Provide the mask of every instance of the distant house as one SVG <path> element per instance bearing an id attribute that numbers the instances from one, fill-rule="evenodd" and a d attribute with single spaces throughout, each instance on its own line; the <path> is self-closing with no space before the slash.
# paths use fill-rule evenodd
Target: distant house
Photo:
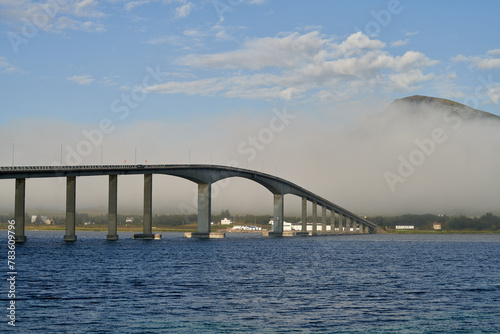
<path id="1" fill-rule="evenodd" d="M 442 228 L 442 224 L 440 223 L 434 222 L 433 225 L 433 229 L 436 230 L 441 230 Z"/>
<path id="2" fill-rule="evenodd" d="M 221 220 L 220 224 L 223 225 L 231 225 L 232 223 L 232 221 L 226 218 L 225 218 Z"/>
<path id="3" fill-rule="evenodd" d="M 302 222 L 300 221 L 296 223 L 290 223 L 285 221 L 283 224 L 283 230 L 286 231 L 302 231 Z M 307 231 L 312 231 L 313 229 L 313 224 L 309 222 L 306 226 Z M 316 225 L 317 231 L 322 231 L 322 224 L 318 224 Z M 326 231 L 331 231 L 331 225 L 327 225 L 326 227 Z M 274 225 L 274 221 L 271 219 L 268 224 Z M 335 229 L 338 230 L 338 229 L 339 228 Z"/>
<path id="4" fill-rule="evenodd" d="M 253 226 L 237 225 L 232 228 L 234 230 L 251 231 L 261 231 L 262 229 L 262 228 L 258 226 Z"/>
<path id="5" fill-rule="evenodd" d="M 414 226 L 412 225 L 397 225 L 396 224 L 395 229 L 400 230 L 414 230 Z"/>
<path id="6" fill-rule="evenodd" d="M 133 223 L 134 219 L 133 217 L 127 217 L 125 221 L 127 223 Z"/>

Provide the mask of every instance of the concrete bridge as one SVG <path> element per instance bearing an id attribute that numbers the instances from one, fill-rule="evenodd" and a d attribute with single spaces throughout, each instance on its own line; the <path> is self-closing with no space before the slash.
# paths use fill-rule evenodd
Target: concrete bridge
<path id="1" fill-rule="evenodd" d="M 117 183 L 119 175 L 127 175 L 144 174 L 144 195 L 143 234 L 135 234 L 133 238 L 152 239 L 161 237 L 152 233 L 152 174 L 162 174 L 180 177 L 198 183 L 198 221 L 197 232 L 190 234 L 191 237 L 207 238 L 221 236 L 211 233 L 211 185 L 216 182 L 227 178 L 236 177 L 246 178 L 262 185 L 272 193 L 274 198 L 273 229 L 268 235 L 275 236 L 281 236 L 290 233 L 298 235 L 318 234 L 317 211 L 319 205 L 322 210 L 321 234 L 326 234 L 328 224 L 330 228 L 330 233 L 375 233 L 377 225 L 289 181 L 265 173 L 234 167 L 211 165 L 189 164 L 191 165 L 118 165 L 52 166 L 0 167 L 0 179 L 15 179 L 15 241 L 20 242 L 26 241 L 25 230 L 25 186 L 27 178 L 43 178 L 66 177 L 66 231 L 64 241 L 76 241 L 75 229 L 76 197 L 76 177 L 109 175 L 108 230 L 107 240 L 117 240 Z M 302 220 L 301 231 L 295 232 L 283 231 L 284 199 L 285 194 L 292 194 L 302 198 Z M 312 231 L 308 231 L 307 224 L 307 201 L 312 202 Z M 327 221 L 327 210 L 330 211 L 330 225 Z"/>

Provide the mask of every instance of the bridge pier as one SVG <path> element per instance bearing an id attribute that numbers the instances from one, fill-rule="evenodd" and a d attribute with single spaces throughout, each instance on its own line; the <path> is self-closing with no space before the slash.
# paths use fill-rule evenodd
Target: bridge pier
<path id="1" fill-rule="evenodd" d="M 211 232 L 211 184 L 207 183 L 199 183 L 198 186 L 198 215 L 197 232 L 191 233 L 185 233 L 185 237 L 190 238 L 199 238 L 203 239 L 212 238 L 224 238 L 226 233 Z"/>
<path id="2" fill-rule="evenodd" d="M 324 204 L 322 207 L 322 235 L 327 235 L 327 224 L 326 211 L 326 207 Z"/>
<path id="3" fill-rule="evenodd" d="M 135 239 L 161 239 L 161 234 L 153 234 L 152 231 L 152 174 L 144 174 L 144 199 L 143 222 L 143 234 L 134 234 L 133 237 Z"/>
<path id="4" fill-rule="evenodd" d="M 317 202 L 315 201 L 313 201 L 312 208 L 312 220 L 313 218 L 312 227 L 312 235 L 317 235 Z"/>
<path id="5" fill-rule="evenodd" d="M 302 218 L 302 222 L 301 231 L 296 232 L 296 235 L 309 235 L 309 233 L 307 230 L 307 199 L 306 197 L 302 197 L 302 208 L 301 212 Z"/>
<path id="6" fill-rule="evenodd" d="M 267 235 L 272 236 L 283 236 L 284 226 L 284 203 L 283 194 L 273 194 L 274 203 L 273 214 L 274 212 L 273 220 L 273 224 L 272 231 L 268 233 L 267 234 Z"/>
<path id="7" fill-rule="evenodd" d="M 21 179 L 16 179 L 15 184 L 15 226 L 15 230 L 14 241 L 17 243 L 21 243 L 26 241 L 25 230 L 25 178 L 19 178 Z"/>
<path id="8" fill-rule="evenodd" d="M 198 184 L 198 222 L 197 231 L 198 233 L 209 234 L 211 231 L 211 184 Z"/>
<path id="9" fill-rule="evenodd" d="M 75 228 L 76 220 L 75 222 L 76 210 L 76 176 L 67 177 L 66 188 L 66 233 L 64 236 L 64 241 L 73 242 L 77 240 L 75 233 Z"/>
<path id="10" fill-rule="evenodd" d="M 335 216 L 335 211 L 333 210 L 330 211 L 331 215 L 330 220 L 331 220 L 330 225 L 331 226 L 330 233 L 332 234 L 336 234 L 335 227 L 336 229 Z"/>
<path id="11" fill-rule="evenodd" d="M 118 175 L 109 175 L 109 185 L 108 208 L 108 234 L 105 240 L 114 241 L 118 240 L 117 229 L 117 181 Z"/>

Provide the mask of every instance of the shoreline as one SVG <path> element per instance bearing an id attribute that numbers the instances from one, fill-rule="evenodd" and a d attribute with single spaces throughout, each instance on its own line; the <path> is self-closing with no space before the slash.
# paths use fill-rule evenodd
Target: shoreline
<path id="1" fill-rule="evenodd" d="M 453 230 L 449 231 L 429 230 L 388 230 L 378 229 L 377 233 L 380 234 L 500 234 L 500 230 L 495 231 L 481 230 Z M 65 231 L 65 226 L 63 225 L 39 226 L 29 225 L 25 227 L 25 231 Z M 180 227 L 178 228 L 160 227 L 158 228 L 153 228 L 153 232 L 196 232 L 196 227 Z M 75 231 L 107 232 L 109 227 L 103 226 L 87 227 L 77 226 Z M 227 229 L 214 229 L 213 232 L 238 233 L 261 233 L 265 230 L 257 231 L 243 231 Z M 118 232 L 142 232 L 143 230 L 142 226 L 132 227 L 118 227 Z M 8 226 L 0 226 L 0 231 L 6 231 Z"/>

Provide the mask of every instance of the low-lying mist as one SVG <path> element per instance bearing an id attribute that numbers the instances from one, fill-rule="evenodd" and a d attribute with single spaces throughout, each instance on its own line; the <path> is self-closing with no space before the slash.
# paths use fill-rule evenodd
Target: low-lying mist
<path id="1" fill-rule="evenodd" d="M 214 119 L 207 116 L 188 123 L 178 123 L 170 121 L 145 121 L 113 128 L 109 133 L 97 133 L 98 125 L 31 119 L 20 120 L 1 126 L 0 165 L 11 166 L 13 151 L 15 165 L 76 164 L 155 164 L 198 163 L 236 166 L 258 170 L 285 178 L 361 215 L 392 215 L 406 213 L 460 214 L 473 215 L 489 212 L 500 213 L 500 121 L 453 112 L 449 108 L 433 105 L 396 103 L 383 112 L 374 109 L 356 121 L 340 121 L 336 118 L 323 115 L 320 120 L 293 108 L 270 111 L 260 115 L 243 114 Z M 266 189 L 248 180 L 230 179 L 213 185 L 213 212 L 228 209 L 234 213 L 272 213 L 272 196 Z M 162 175 L 153 175 L 153 212 L 178 214 L 195 211 L 196 185 L 190 181 Z M 27 181 L 26 210 L 30 212 L 65 210 L 65 179 L 31 179 Z M 107 212 L 107 177 L 79 177 L 77 181 L 77 210 Z M 119 211 L 124 214 L 142 211 L 142 176 L 119 176 Z M 13 213 L 14 197 L 14 180 L 0 180 L 1 211 Z M 299 214 L 300 201 L 289 194 L 285 199 L 285 214 Z"/>

